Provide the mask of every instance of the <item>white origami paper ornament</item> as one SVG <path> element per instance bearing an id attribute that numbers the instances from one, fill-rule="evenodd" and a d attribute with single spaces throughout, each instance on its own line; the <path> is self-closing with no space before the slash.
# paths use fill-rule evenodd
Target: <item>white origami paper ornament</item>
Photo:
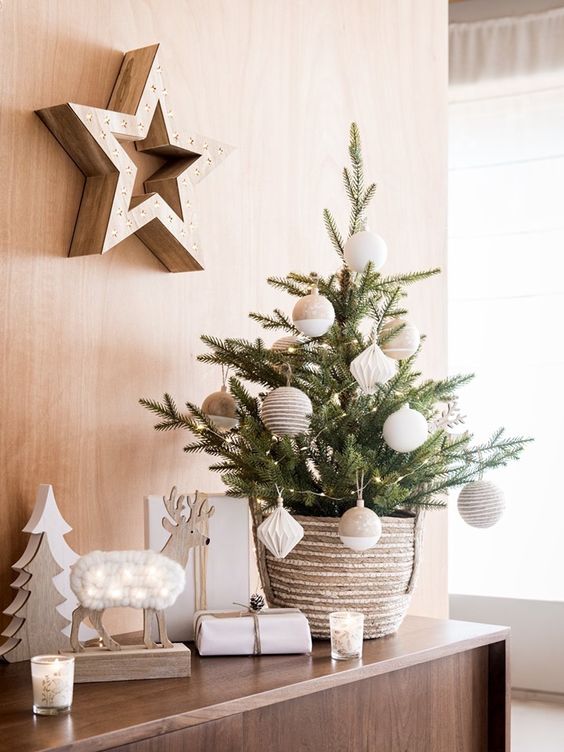
<path id="1" fill-rule="evenodd" d="M 283 497 L 279 495 L 277 501 L 277 507 L 259 526 L 257 530 L 257 537 L 272 554 L 275 558 L 280 559 L 285 558 L 304 536 L 304 529 L 283 506 Z"/>
<path id="2" fill-rule="evenodd" d="M 377 385 L 384 384 L 396 373 L 397 367 L 397 362 L 385 355 L 377 344 L 373 343 L 352 361 L 350 365 L 350 371 L 362 390 L 366 394 L 373 394 L 376 390 Z"/>

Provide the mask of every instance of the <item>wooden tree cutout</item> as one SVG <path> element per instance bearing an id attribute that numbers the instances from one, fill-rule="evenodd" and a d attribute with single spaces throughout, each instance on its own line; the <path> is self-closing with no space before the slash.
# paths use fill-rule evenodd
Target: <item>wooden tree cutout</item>
<path id="1" fill-rule="evenodd" d="M 169 271 L 178 272 L 203 269 L 194 205 L 194 186 L 211 172 L 233 150 L 229 146 L 183 129 L 178 125 L 164 72 L 158 60 L 158 44 L 126 53 L 107 107 L 103 109 L 70 103 L 38 110 L 38 115 L 85 175 L 86 180 L 69 253 L 73 256 L 104 253 L 132 234 L 136 234 Z M 132 195 L 137 168 L 121 145 L 120 140 L 134 141 L 138 151 L 154 154 L 165 159 L 165 164 L 145 182 L 143 195 Z"/>
<path id="2" fill-rule="evenodd" d="M 31 534 L 26 550 L 13 567 L 18 574 L 11 587 L 17 590 L 16 596 L 4 613 L 11 617 L 11 622 L 1 635 L 8 639 L 0 646 L 0 656 L 11 662 L 29 659 L 33 655 L 69 649 L 70 621 L 71 615 L 77 601 L 70 588 L 69 575 L 70 566 L 79 558 L 63 538 L 72 529 L 64 520 L 57 506 L 52 487 L 40 484 L 33 513 L 23 531 Z M 97 635 L 94 631 L 85 627 L 80 635 L 82 640 Z"/>

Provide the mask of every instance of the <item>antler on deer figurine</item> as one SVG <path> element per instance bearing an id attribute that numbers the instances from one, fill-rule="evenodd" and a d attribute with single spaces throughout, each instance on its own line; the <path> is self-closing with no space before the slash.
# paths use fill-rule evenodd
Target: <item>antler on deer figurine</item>
<path id="1" fill-rule="evenodd" d="M 173 647 L 166 633 L 165 609 L 173 604 L 184 588 L 186 567 L 191 547 L 209 544 L 209 539 L 200 530 L 202 523 L 214 513 L 214 507 L 204 511 L 207 497 L 199 504 L 197 491 L 193 499 L 179 494 L 174 486 L 168 499 L 162 499 L 171 520 L 163 516 L 162 524 L 170 536 L 161 553 L 145 550 L 111 551 L 94 551 L 80 558 L 72 567 L 70 583 L 79 603 L 72 616 L 71 645 L 73 652 L 84 650 L 78 638 L 79 625 L 87 617 L 101 637 L 104 646 L 111 650 L 119 650 L 120 646 L 105 629 L 101 618 L 107 608 L 122 606 L 143 609 L 144 621 L 144 643 L 147 648 L 154 648 L 158 645 L 150 638 L 150 620 L 156 617 L 160 643 L 165 648 Z M 188 518 L 184 513 L 185 504 L 191 513 Z"/>

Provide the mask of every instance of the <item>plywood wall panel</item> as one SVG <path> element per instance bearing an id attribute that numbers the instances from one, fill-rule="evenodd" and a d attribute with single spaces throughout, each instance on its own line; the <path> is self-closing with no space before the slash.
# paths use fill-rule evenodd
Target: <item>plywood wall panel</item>
<path id="1" fill-rule="evenodd" d="M 257 331 L 246 312 L 291 306 L 290 300 L 266 287 L 265 276 L 294 270 L 333 270 L 337 262 L 324 233 L 321 211 L 327 205 L 346 223 L 346 202 L 340 182 L 349 122 L 355 118 L 363 129 L 368 171 L 380 184 L 370 223 L 389 240 L 391 271 L 445 263 L 446 105 L 446 4 L 441 0 L 300 0 L 252 2 L 248 0 L 5 0 L 0 5 L 0 46 L 4 68 L 0 80 L 0 163 L 4 196 L 0 206 L 0 501 L 0 603 L 9 603 L 10 566 L 26 543 L 19 531 L 29 515 L 37 483 L 53 483 L 62 512 L 74 529 L 68 540 L 77 551 L 142 545 L 142 495 L 163 492 L 174 483 L 220 491 L 221 481 L 208 473 L 206 457 L 190 458 L 182 454 L 183 434 L 155 435 L 150 415 L 137 406 L 138 396 L 158 396 L 166 389 L 182 399 L 200 400 L 219 384 L 219 373 L 196 362 L 200 334 L 255 336 Z M 124 51 L 160 41 L 162 64 L 171 72 L 176 112 L 197 131 L 237 146 L 231 157 L 196 188 L 206 271 L 175 275 L 166 272 L 135 236 L 101 257 L 66 258 L 83 177 L 32 111 L 68 100 L 105 107 Z M 443 374 L 446 360 L 445 278 L 422 284 L 410 297 L 414 320 L 429 337 L 422 363 L 427 374 Z M 446 530 L 440 514 L 429 526 L 427 557 L 435 569 L 424 568 L 416 605 L 420 613 L 443 614 L 446 607 Z"/>

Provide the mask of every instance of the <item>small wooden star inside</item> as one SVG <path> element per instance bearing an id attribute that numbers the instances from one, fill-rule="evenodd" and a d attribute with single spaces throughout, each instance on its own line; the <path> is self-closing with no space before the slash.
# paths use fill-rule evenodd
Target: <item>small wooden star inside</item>
<path id="1" fill-rule="evenodd" d="M 86 177 L 85 185 L 71 244 L 69 256 L 104 253 L 132 234 L 136 234 L 169 271 L 179 272 L 203 269 L 194 204 L 194 187 L 233 151 L 229 146 L 183 129 L 177 121 L 165 75 L 158 59 L 158 44 L 126 53 L 106 110 L 70 103 L 38 110 L 37 114 L 57 139 Z M 122 140 L 134 141 L 137 150 L 157 155 L 167 161 L 144 184 L 145 193 L 136 196 L 133 192 L 137 168 L 121 144 Z"/>

